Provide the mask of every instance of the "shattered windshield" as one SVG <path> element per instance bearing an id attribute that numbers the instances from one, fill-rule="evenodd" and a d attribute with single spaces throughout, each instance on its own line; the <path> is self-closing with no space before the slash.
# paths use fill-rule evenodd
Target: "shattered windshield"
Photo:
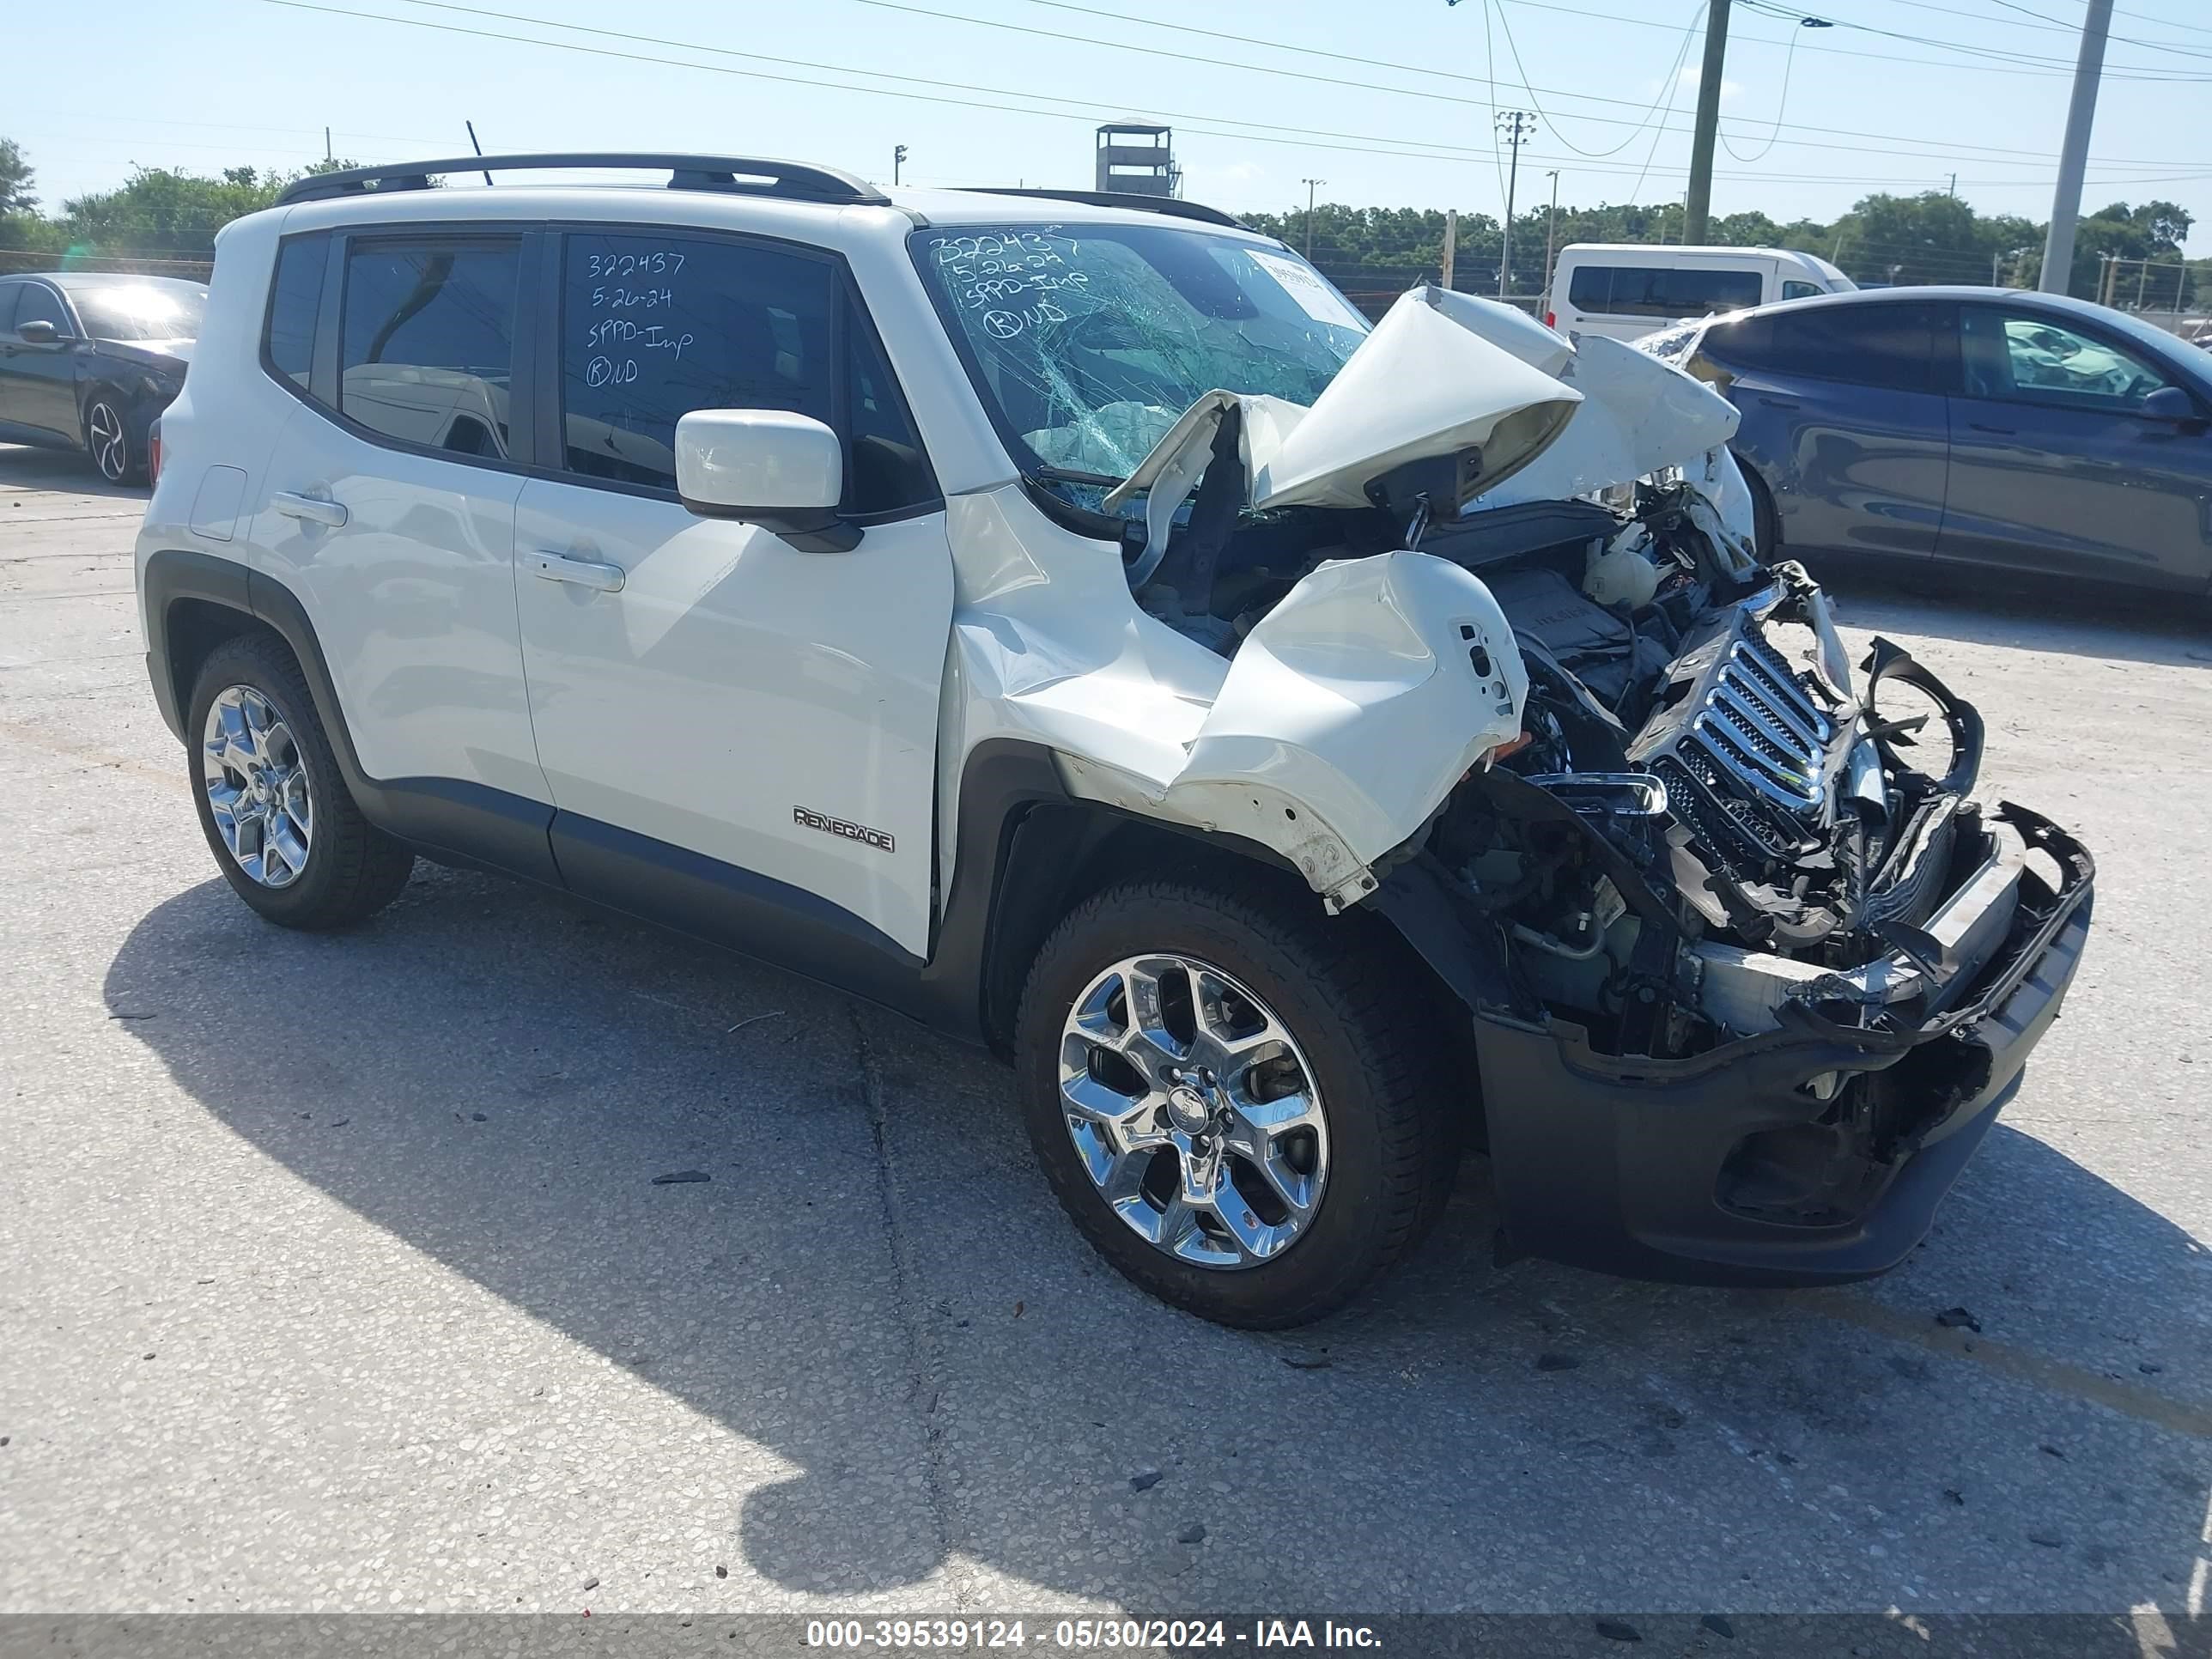
<path id="1" fill-rule="evenodd" d="M 1064 224 L 935 228 L 915 233 L 910 246 L 933 299 L 969 362 L 979 392 L 1002 431 L 1030 452 L 1016 459 L 1053 474 L 1116 482 L 1127 477 L 1191 403 L 1212 388 L 1311 404 L 1365 336 L 1366 320 L 1309 264 L 1276 246 L 1166 226 Z"/>

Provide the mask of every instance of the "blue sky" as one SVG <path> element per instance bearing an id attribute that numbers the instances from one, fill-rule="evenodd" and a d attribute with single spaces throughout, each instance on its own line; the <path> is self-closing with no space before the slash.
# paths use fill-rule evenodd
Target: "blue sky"
<path id="1" fill-rule="evenodd" d="M 1541 198 L 1558 167 L 1562 203 L 1667 199 L 1682 190 L 1699 51 L 1697 0 L 477 0 L 470 9 L 416 0 L 326 0 L 346 15 L 260 0 L 110 0 L 100 17 L 97 74 L 82 73 L 81 20 L 66 6 L 22 7 L 9 26 L 14 62 L 56 65 L 49 88 L 19 75 L 0 125 L 28 151 L 47 202 L 118 181 L 132 165 L 296 167 L 321 155 L 325 123 L 338 153 L 372 161 L 466 150 L 465 118 L 491 149 L 691 149 L 816 159 L 887 180 L 893 144 L 908 145 L 908 183 L 1088 185 L 1093 126 L 1112 114 L 1171 120 L 1191 197 L 1237 210 L 1303 204 L 1310 177 L 1323 200 L 1498 211 L 1503 191 L 1490 106 L 1538 108 L 1539 132 L 1522 154 L 1521 201 Z M 1723 88 L 1724 132 L 1743 160 L 1721 155 L 1714 209 L 1832 217 L 1868 191 L 1948 187 L 1982 210 L 2045 216 L 2067 100 L 2067 76 L 1988 54 L 2033 54 L 2070 65 L 2082 0 L 1824 0 L 1809 9 L 1837 27 L 1802 29 L 1764 0 L 1737 1 Z M 2212 247 L 2212 14 L 2197 0 L 2124 0 L 2108 63 L 2083 206 L 2164 196 L 2199 216 L 2192 252 Z M 1663 132 L 1650 112 L 1673 94 Z M 558 40 L 559 49 L 488 35 Z"/>

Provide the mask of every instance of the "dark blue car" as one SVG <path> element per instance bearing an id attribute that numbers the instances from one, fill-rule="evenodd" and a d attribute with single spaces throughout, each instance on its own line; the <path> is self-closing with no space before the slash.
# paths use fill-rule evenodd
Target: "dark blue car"
<path id="1" fill-rule="evenodd" d="M 2212 357 L 2161 331 L 2110 309 L 2058 296 L 1996 289 L 1929 287 L 1832 295 L 1776 304 L 1685 325 L 1645 344 L 1718 388 L 1742 413 L 1735 447 L 1757 500 L 1763 554 L 1874 555 L 1963 570 L 1991 567 L 2199 594 L 2212 591 Z"/>

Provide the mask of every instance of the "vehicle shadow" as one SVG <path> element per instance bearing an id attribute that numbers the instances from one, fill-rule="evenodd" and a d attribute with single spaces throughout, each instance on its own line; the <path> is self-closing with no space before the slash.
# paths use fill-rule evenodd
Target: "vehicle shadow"
<path id="1" fill-rule="evenodd" d="M 1893 1605 L 1904 1572 L 1927 1607 L 2100 1609 L 2180 1605 L 2206 1509 L 2203 1435 L 1899 1340 L 1797 1297 L 1636 1286 L 1539 1264 L 1492 1265 L 1490 1209 L 1470 1179 L 1431 1243 L 1376 1297 L 1324 1325 L 1283 1337 L 1222 1331 L 1154 1304 L 1099 1266 L 1051 1203 L 1018 1133 L 1006 1073 L 981 1057 L 831 993 L 513 884 L 424 866 L 391 911 L 346 937 L 295 935 L 262 925 L 213 878 L 158 906 L 131 932 L 105 976 L 107 1007 L 216 1121 L 364 1219 L 789 1463 L 793 1474 L 730 1501 L 729 1534 L 751 1568 L 787 1589 L 848 1595 L 899 1588 L 978 1562 L 1037 1588 L 1024 1607 L 1102 1595 L 1139 1607 L 1796 1609 Z M 1911 1269 L 1929 1298 L 1948 1293 L 1948 1260 L 2016 1263 L 2024 1299 L 2094 1307 L 2101 1326 L 2151 1330 L 2202 1302 L 2203 1252 L 2185 1232 L 2033 1138 L 2000 1128 L 1965 1178 L 1972 1236 L 1934 1240 Z M 310 1015 L 305 1041 L 265 1041 L 279 1026 L 240 1023 L 241 981 Z M 2173 1370 L 2212 1377 L 2201 1329 Z M 2057 1546 L 2022 1541 L 2043 1514 Z"/>
<path id="2" fill-rule="evenodd" d="M 0 491 L 15 489 L 31 489 L 122 500 L 143 505 L 150 492 L 145 484 L 115 484 L 103 478 L 89 458 L 81 451 L 52 449 L 0 443 Z"/>

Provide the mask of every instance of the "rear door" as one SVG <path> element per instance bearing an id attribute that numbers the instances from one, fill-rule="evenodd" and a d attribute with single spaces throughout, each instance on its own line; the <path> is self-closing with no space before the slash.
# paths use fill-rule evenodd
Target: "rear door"
<path id="1" fill-rule="evenodd" d="M 1948 428 L 1943 394 L 1954 369 L 1954 308 L 1936 302 L 1884 301 L 1863 303 L 1788 305 L 1707 329 L 1699 349 L 1722 371 L 1723 388 L 1743 416 L 1734 448 L 1758 473 L 1774 498 L 1782 543 L 1789 550 L 1932 556 L 1944 517 Z"/>
<path id="2" fill-rule="evenodd" d="M 1950 400 L 1950 495 L 1938 554 L 1960 563 L 2004 566 L 2149 586 L 2203 592 L 2212 581 L 2212 434 L 2140 413 L 2142 398 L 2179 378 L 2125 343 L 2087 324 L 1999 303 L 1970 303 L 1961 307 L 1962 384 Z"/>
<path id="3" fill-rule="evenodd" d="M 848 983 L 888 964 L 910 969 L 930 951 L 937 712 L 951 623 L 952 580 L 943 505 L 915 428 L 842 262 L 823 251 L 779 242 L 681 232 L 573 230 L 545 283 L 561 301 L 550 339 L 544 468 L 520 496 L 519 607 L 538 750 L 556 805 L 552 842 L 565 878 L 580 891 Z M 674 426 L 685 411 L 720 407 L 789 410 L 825 421 L 846 438 L 846 510 L 866 527 L 856 548 L 808 553 L 751 525 L 693 515 L 675 496 Z"/>
<path id="4" fill-rule="evenodd" d="M 512 229 L 386 230 L 289 239 L 280 248 L 263 369 L 300 398 L 276 443 L 251 532 L 257 571 L 291 590 L 313 624 L 364 772 L 409 800 L 485 813 L 527 825 L 530 805 L 549 802 L 526 708 L 514 594 L 514 516 L 527 435 L 510 420 L 529 238 Z M 544 811 L 515 841 L 544 863 Z M 443 846 L 434 825 L 409 824 L 410 832 Z M 309 343 L 302 307 L 310 295 L 317 307 Z"/>

